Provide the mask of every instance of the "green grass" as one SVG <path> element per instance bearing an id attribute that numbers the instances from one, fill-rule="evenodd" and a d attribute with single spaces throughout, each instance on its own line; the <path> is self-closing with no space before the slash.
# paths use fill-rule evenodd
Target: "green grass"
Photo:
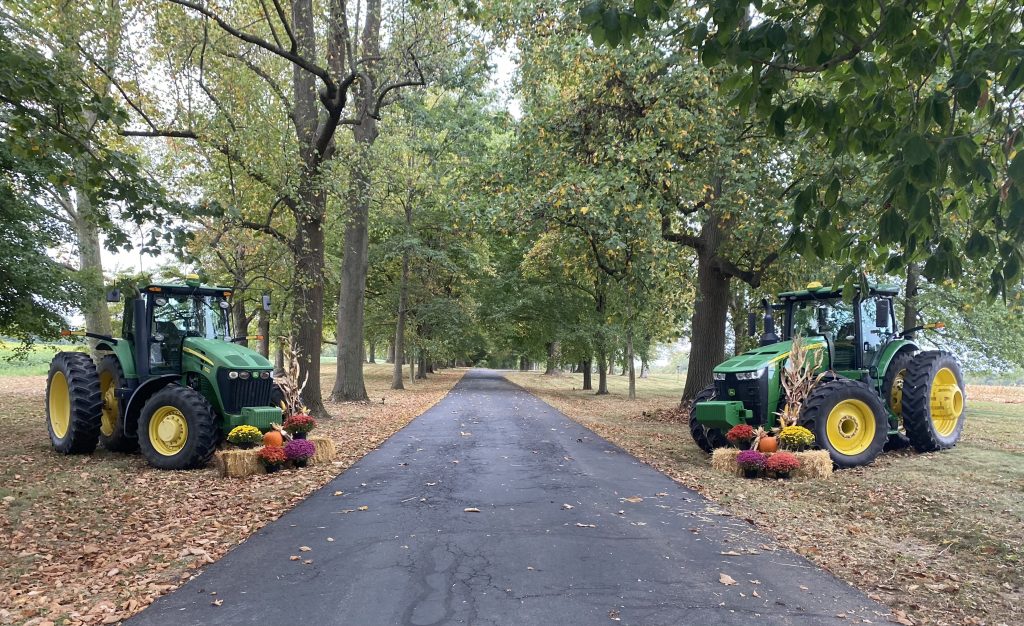
<path id="1" fill-rule="evenodd" d="M 57 351 L 74 350 L 82 351 L 86 350 L 85 346 L 69 344 L 35 344 L 26 352 L 17 351 L 13 344 L 0 342 L 0 377 L 41 375 L 48 374 L 50 362 Z"/>

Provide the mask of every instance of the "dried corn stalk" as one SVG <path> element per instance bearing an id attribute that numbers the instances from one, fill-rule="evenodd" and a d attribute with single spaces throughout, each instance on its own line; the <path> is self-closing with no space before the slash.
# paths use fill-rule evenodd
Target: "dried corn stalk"
<path id="1" fill-rule="evenodd" d="M 275 377 L 275 382 L 281 390 L 284 398 L 281 407 L 284 411 L 285 417 L 307 412 L 306 408 L 302 402 L 301 395 L 308 380 L 308 373 L 299 383 L 300 367 L 296 352 L 292 343 L 283 343 L 282 349 L 283 355 L 283 370 L 281 375 Z"/>
<path id="2" fill-rule="evenodd" d="M 794 337 L 789 356 L 781 374 L 781 383 L 785 397 L 785 402 L 782 411 L 778 412 L 780 427 L 796 425 L 802 404 L 813 388 L 825 376 L 824 372 L 816 373 L 822 363 L 823 355 L 819 349 L 811 350 L 805 345 L 802 337 L 798 335 Z"/>

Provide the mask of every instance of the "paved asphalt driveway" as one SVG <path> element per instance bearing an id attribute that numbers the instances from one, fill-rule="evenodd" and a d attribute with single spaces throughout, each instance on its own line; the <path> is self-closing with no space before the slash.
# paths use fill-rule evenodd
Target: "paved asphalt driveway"
<path id="1" fill-rule="evenodd" d="M 633 458 L 490 370 L 472 370 L 444 399 L 321 490 L 260 531 L 181 588 L 159 600 L 127 623 L 135 625 L 234 624 L 297 625 L 472 624 L 602 625 L 607 624 L 802 624 L 884 622 L 887 609 L 791 552 L 766 550 L 769 539 L 745 522 L 722 514 L 708 501 Z M 737 582 L 724 585 L 722 574 Z"/>

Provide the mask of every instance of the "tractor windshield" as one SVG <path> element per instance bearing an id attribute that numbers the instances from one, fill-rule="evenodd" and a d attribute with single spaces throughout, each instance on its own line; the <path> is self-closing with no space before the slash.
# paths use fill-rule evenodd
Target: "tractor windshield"
<path id="1" fill-rule="evenodd" d="M 797 334 L 805 337 L 818 336 L 825 336 L 832 345 L 835 359 L 832 367 L 839 369 L 847 369 L 855 367 L 856 331 L 856 318 L 853 306 L 839 298 L 797 301 L 790 305 L 790 318 L 787 325 L 787 338 L 791 339 Z"/>
<path id="2" fill-rule="evenodd" d="M 224 298 L 207 295 L 166 293 L 155 296 L 152 301 L 152 331 L 151 366 L 154 371 L 173 370 L 180 367 L 184 337 L 194 337 L 230 341 L 229 304 Z"/>

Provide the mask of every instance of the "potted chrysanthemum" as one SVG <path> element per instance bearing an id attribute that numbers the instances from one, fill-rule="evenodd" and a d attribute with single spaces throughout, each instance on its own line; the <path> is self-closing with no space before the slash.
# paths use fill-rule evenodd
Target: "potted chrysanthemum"
<path id="1" fill-rule="evenodd" d="M 250 449 L 263 440 L 263 433 L 259 428 L 249 425 L 242 425 L 234 428 L 228 433 L 227 440 L 242 449 Z"/>
<path id="2" fill-rule="evenodd" d="M 289 460 L 283 447 L 273 446 L 266 446 L 257 451 L 257 456 L 265 468 L 267 473 L 274 473 L 284 465 Z"/>
<path id="3" fill-rule="evenodd" d="M 737 455 L 736 460 L 737 465 L 744 471 L 744 476 L 748 478 L 757 478 L 765 467 L 767 459 L 767 455 L 755 450 L 743 450 Z"/>
<path id="4" fill-rule="evenodd" d="M 296 467 L 303 467 L 307 465 L 308 460 L 314 456 L 316 451 L 315 446 L 313 442 L 305 439 L 295 439 L 286 442 L 283 449 L 287 458 L 294 463 Z"/>
<path id="5" fill-rule="evenodd" d="M 776 477 L 783 479 L 788 479 L 793 471 L 797 470 L 800 466 L 800 461 L 794 454 L 787 452 L 778 452 L 769 456 L 765 464 L 765 469 L 770 472 L 774 473 Z"/>
<path id="6" fill-rule="evenodd" d="M 284 430 L 288 431 L 295 439 L 305 439 L 308 433 L 316 427 L 316 420 L 311 416 L 304 414 L 297 414 L 287 417 L 283 425 Z"/>

